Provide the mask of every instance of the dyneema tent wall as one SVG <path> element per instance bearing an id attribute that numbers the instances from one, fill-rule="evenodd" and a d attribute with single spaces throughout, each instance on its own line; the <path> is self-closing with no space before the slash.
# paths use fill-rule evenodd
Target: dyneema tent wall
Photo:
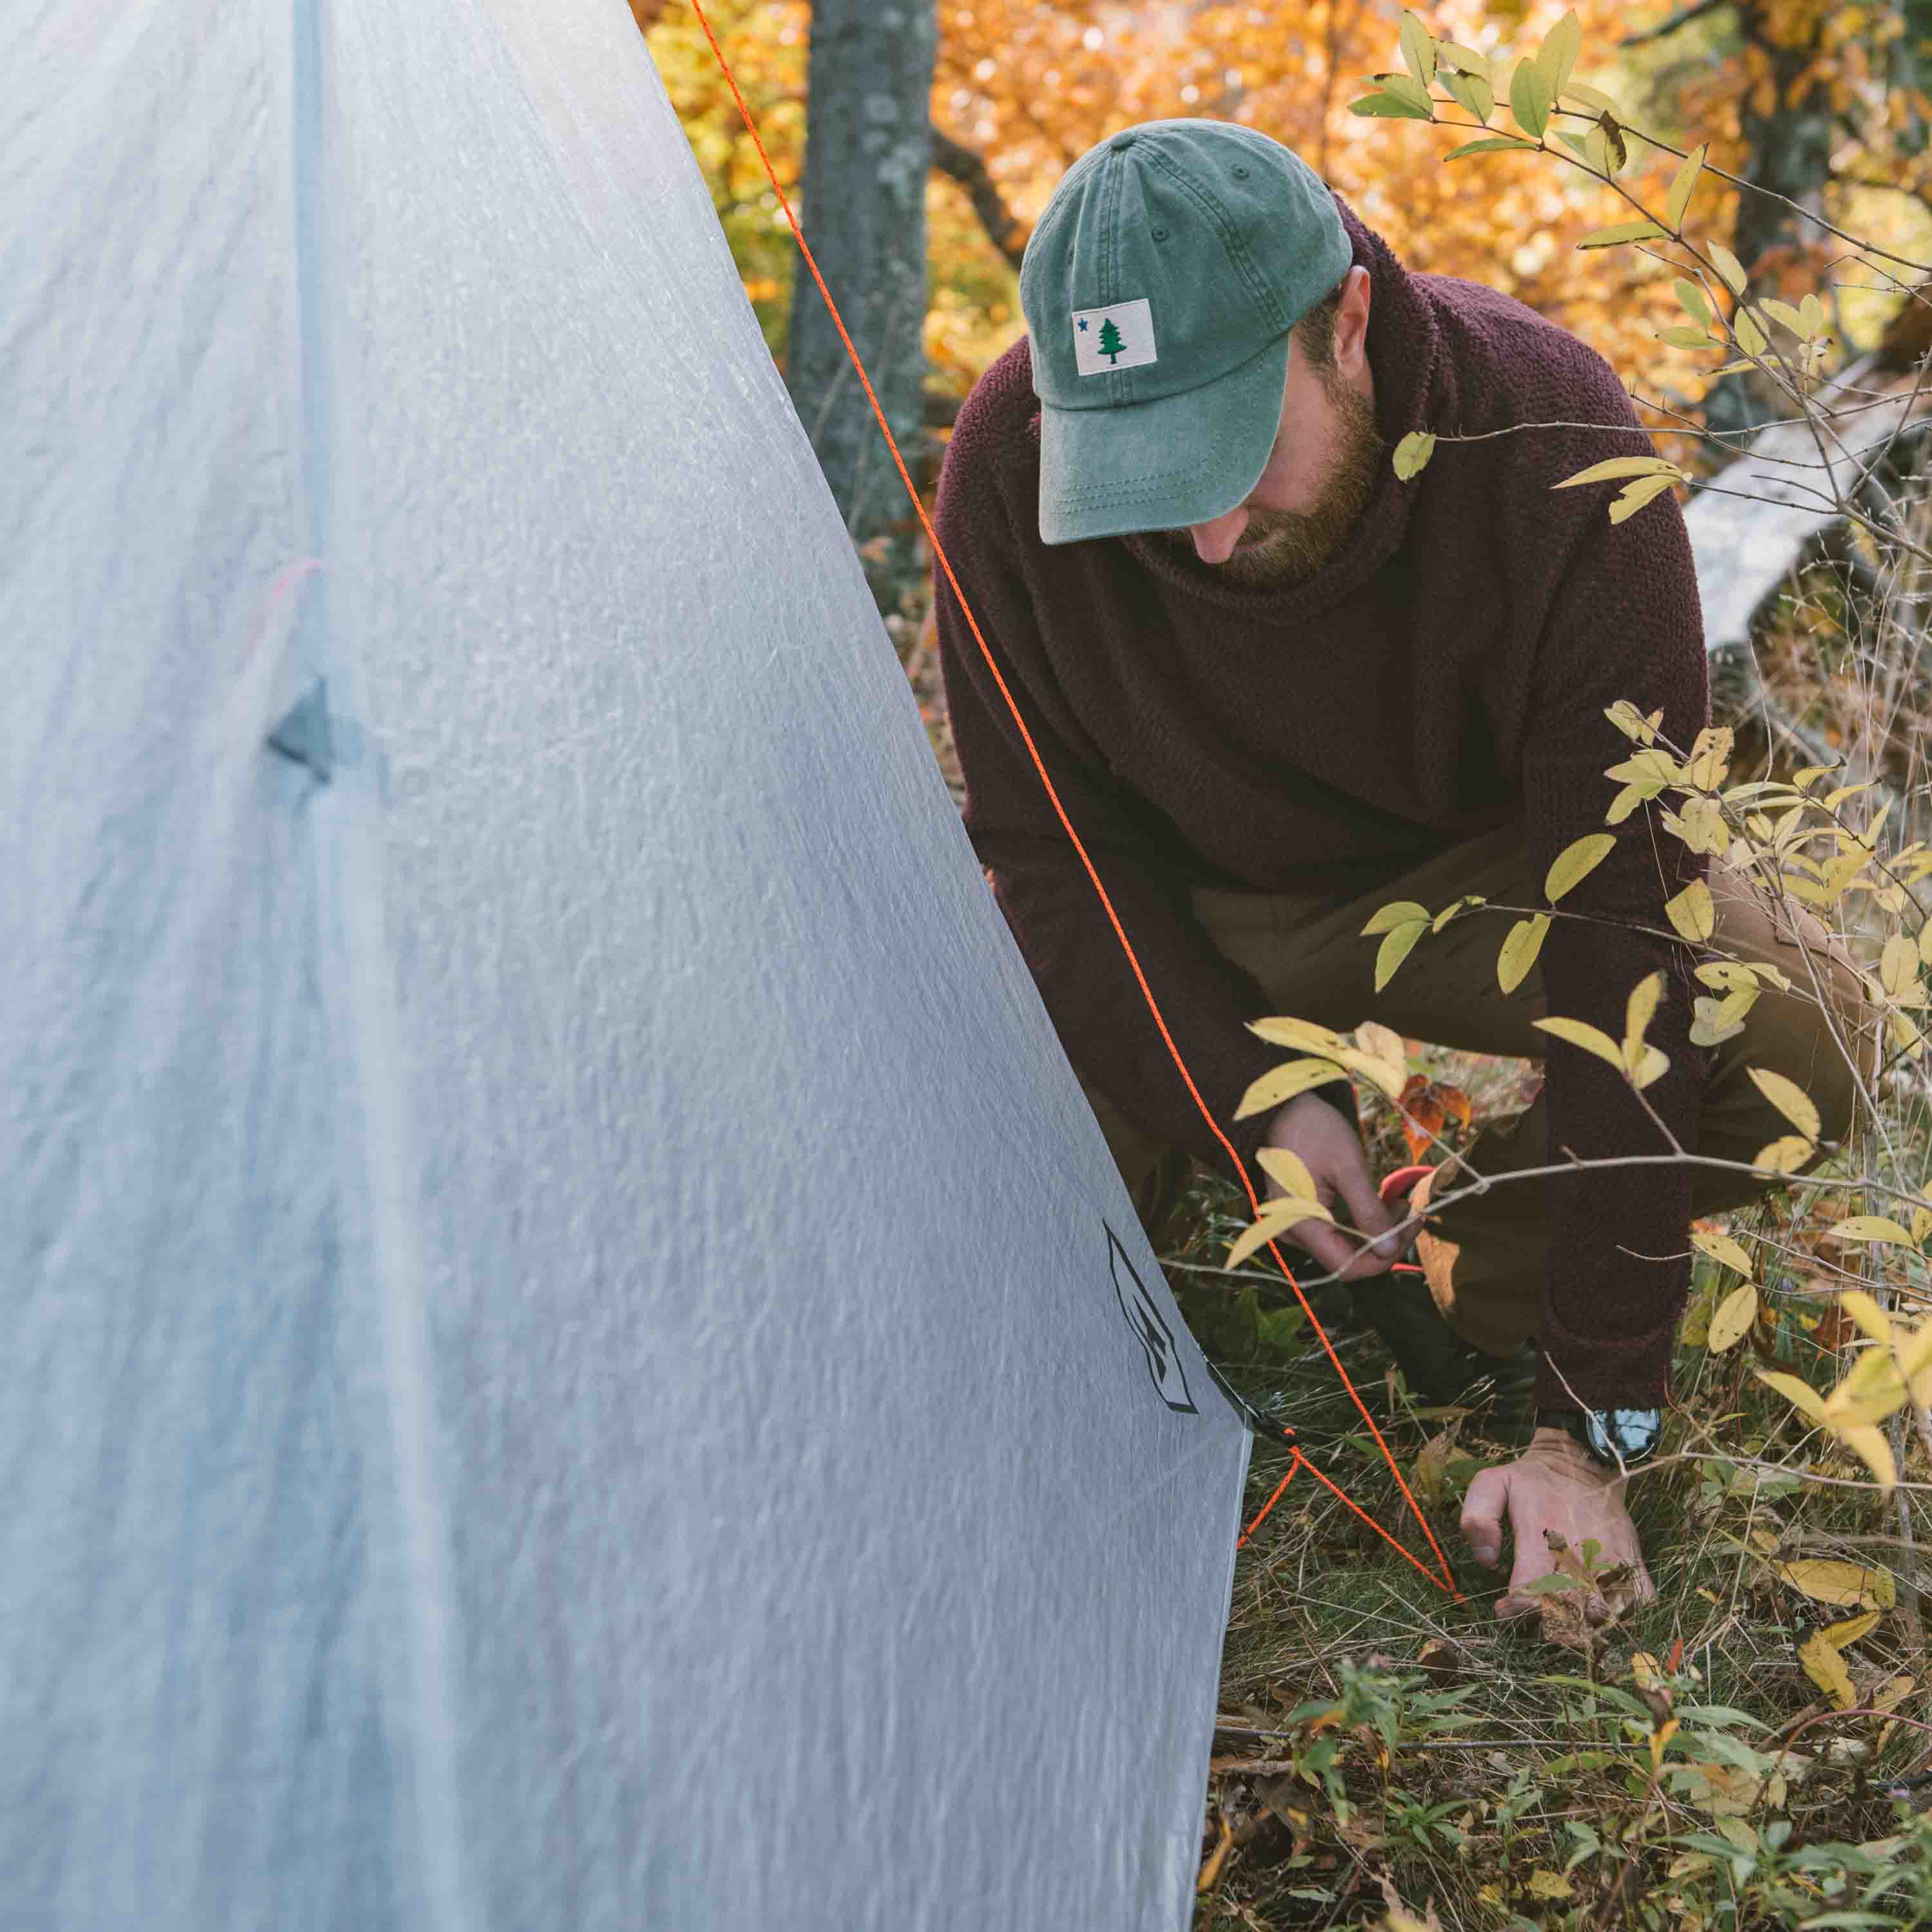
<path id="1" fill-rule="evenodd" d="M 14 109 L 0 134 L 0 1164 L 8 1390 L 0 1406 L 0 1926 L 49 1928 L 1178 1928 L 1187 1917 L 1245 1441 L 1186 1336 L 947 800 L 830 496 L 767 357 L 680 130 L 620 0 L 133 0 L 13 10 L 0 34 Z"/>

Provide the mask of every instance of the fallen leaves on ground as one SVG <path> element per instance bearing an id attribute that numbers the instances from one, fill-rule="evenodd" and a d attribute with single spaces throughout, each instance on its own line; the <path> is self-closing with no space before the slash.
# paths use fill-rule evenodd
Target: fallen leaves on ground
<path id="1" fill-rule="evenodd" d="M 1558 1574 L 1569 1580 L 1570 1588 L 1552 1588 L 1538 1594 L 1537 1606 L 1544 1640 L 1589 1657 L 1606 1647 L 1611 1631 L 1640 1598 L 1636 1566 L 1628 1563 L 1613 1564 L 1592 1573 L 1580 1555 L 1556 1532 L 1544 1532 Z"/>

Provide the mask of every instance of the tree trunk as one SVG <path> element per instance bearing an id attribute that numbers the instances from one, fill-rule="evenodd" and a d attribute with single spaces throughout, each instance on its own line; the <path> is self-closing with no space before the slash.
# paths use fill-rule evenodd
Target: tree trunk
<path id="1" fill-rule="evenodd" d="M 907 462 L 916 478 L 924 455 L 923 332 L 928 302 L 925 191 L 932 159 L 929 100 L 936 48 L 935 0 L 814 0 L 809 44 L 807 141 L 800 198 L 802 224 Z M 816 285 L 801 262 L 795 286 L 788 339 L 787 384 L 884 610 L 892 610 L 918 568 L 917 527 L 888 449 Z"/>
<path id="2" fill-rule="evenodd" d="M 1813 22 L 1802 40 L 1785 43 L 1776 38 L 1771 17 L 1756 4 L 1739 8 L 1739 23 L 1745 40 L 1760 49 L 1768 62 L 1775 92 L 1771 112 L 1765 115 L 1748 94 L 1740 116 L 1748 153 L 1741 173 L 1745 181 L 1771 194 L 1741 192 L 1730 246 L 1746 272 L 1755 272 L 1782 250 L 1803 256 L 1807 244 L 1822 233 L 1772 194 L 1817 212 L 1821 190 L 1831 177 L 1831 154 L 1836 130 L 1826 90 L 1822 84 L 1801 100 L 1796 98 L 1802 81 L 1817 59 L 1823 22 Z M 1704 399 L 1706 427 L 1718 433 L 1742 434 L 1788 411 L 1789 404 L 1768 383 L 1746 371 L 1720 378 Z"/>

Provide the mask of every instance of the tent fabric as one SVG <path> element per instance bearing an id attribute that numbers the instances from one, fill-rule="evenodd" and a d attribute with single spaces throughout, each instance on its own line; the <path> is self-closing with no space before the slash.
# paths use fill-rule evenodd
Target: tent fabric
<path id="1" fill-rule="evenodd" d="M 972 858 L 826 486 L 765 350 L 681 130 L 621 0 L 132 0 L 13 10 L 0 36 L 18 107 L 1 136 L 1 1268 L 11 1313 L 0 1523 L 0 1927 L 302 1928 L 1180 1928 L 1187 1921 L 1246 1439 L 1185 1332 L 1040 1003 Z"/>

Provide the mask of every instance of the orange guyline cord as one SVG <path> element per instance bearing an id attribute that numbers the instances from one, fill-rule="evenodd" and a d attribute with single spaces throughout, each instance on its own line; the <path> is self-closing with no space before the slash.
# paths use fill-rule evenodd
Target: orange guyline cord
<path id="1" fill-rule="evenodd" d="M 1054 808 L 1101 902 L 1164 1042 L 1202 1117 L 1230 1158 L 1257 1217 L 1262 1208 L 1245 1165 L 1205 1104 L 1172 1036 L 1164 1017 L 1086 848 L 1069 820 L 1018 706 L 980 629 L 911 478 L 856 350 L 770 160 L 757 126 L 700 0 L 690 0 L 693 10 L 754 143 L 787 220 L 847 350 L 928 542 L 1012 715 Z M 1268 1247 L 1373 1438 L 1442 1570 L 1439 1576 L 1305 1456 L 1288 1431 L 1283 1433 L 1292 1450 L 1289 1468 L 1274 1491 L 1242 1534 L 1237 1547 L 1245 1546 L 1298 1471 L 1304 1469 L 1415 1568 L 1460 1601 L 1449 1564 L 1378 1427 L 1279 1249 L 1272 1240 Z"/>

